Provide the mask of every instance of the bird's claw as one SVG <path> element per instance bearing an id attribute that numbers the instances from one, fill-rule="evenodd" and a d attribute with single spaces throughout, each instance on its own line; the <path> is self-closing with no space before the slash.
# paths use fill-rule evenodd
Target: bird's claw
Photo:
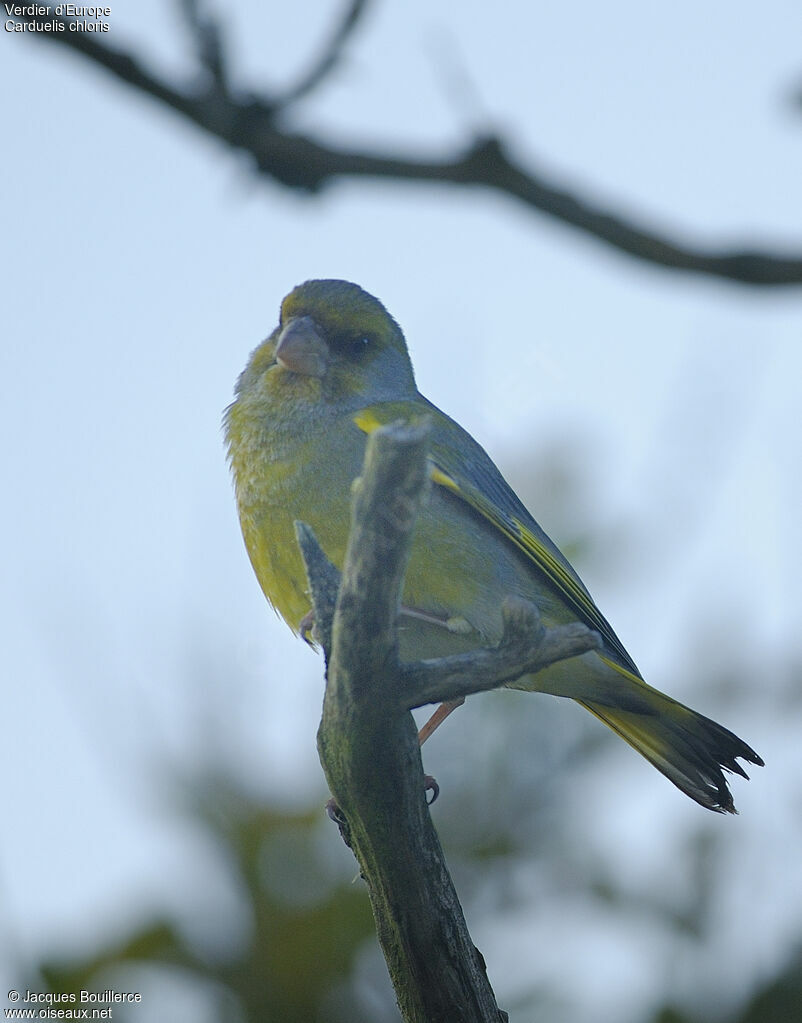
<path id="1" fill-rule="evenodd" d="M 439 795 L 440 789 L 438 782 L 433 776 L 428 775 L 424 775 L 424 791 L 427 805 L 431 806 L 435 802 Z M 431 792 L 431 799 L 426 794 Z"/>
<path id="2" fill-rule="evenodd" d="M 313 632 L 315 625 L 315 620 L 314 611 L 310 609 L 302 618 L 299 625 L 299 630 L 301 638 L 312 648 L 316 649 L 316 643 L 313 637 Z"/>
<path id="3" fill-rule="evenodd" d="M 328 817 L 340 826 L 344 823 L 346 819 L 338 805 L 334 799 L 330 798 L 325 805 L 325 809 Z"/>
<path id="4" fill-rule="evenodd" d="M 325 805 L 325 809 L 328 816 L 333 822 L 337 824 L 341 837 L 347 846 L 351 849 L 350 832 L 350 827 L 346 818 L 339 806 L 333 798 L 330 798 Z"/>

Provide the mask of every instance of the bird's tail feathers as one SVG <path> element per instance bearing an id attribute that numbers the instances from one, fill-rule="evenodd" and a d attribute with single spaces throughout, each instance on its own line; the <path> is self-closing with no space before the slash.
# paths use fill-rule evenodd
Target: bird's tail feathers
<path id="1" fill-rule="evenodd" d="M 726 728 L 645 685 L 650 706 L 648 711 L 628 709 L 582 700 L 583 705 L 641 754 L 681 790 L 701 805 L 716 812 L 737 813 L 725 776 L 724 771 L 748 777 L 738 762 L 738 758 L 763 767 L 763 761 L 747 744 Z"/>

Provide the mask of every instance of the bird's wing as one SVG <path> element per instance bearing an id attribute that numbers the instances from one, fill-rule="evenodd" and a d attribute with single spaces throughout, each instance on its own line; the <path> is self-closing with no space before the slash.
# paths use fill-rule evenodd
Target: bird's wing
<path id="1" fill-rule="evenodd" d="M 607 648 L 613 651 L 626 668 L 639 679 L 639 672 L 610 625 L 598 609 L 586 588 L 567 560 L 526 509 L 485 451 L 469 434 L 425 398 L 418 396 L 417 400 L 380 403 L 363 409 L 354 416 L 354 423 L 367 434 L 380 426 L 399 421 L 417 421 L 428 418 L 433 424 L 430 454 L 430 477 L 433 483 L 457 497 L 504 534 L 530 561 L 532 565 L 550 584 L 581 621 L 601 635 Z M 459 444 L 455 444 L 456 430 L 461 435 Z"/>

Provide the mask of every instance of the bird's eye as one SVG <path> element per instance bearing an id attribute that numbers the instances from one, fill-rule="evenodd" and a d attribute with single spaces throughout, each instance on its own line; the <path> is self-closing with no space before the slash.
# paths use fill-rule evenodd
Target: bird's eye
<path id="1" fill-rule="evenodd" d="M 349 338 L 347 344 L 352 354 L 357 355 L 361 355 L 369 346 L 371 342 L 371 338 L 366 335 L 358 334 Z"/>
<path id="2" fill-rule="evenodd" d="M 352 359 L 359 359 L 371 346 L 374 339 L 369 334 L 353 331 L 344 331 L 331 335 L 331 346 L 345 356 Z"/>

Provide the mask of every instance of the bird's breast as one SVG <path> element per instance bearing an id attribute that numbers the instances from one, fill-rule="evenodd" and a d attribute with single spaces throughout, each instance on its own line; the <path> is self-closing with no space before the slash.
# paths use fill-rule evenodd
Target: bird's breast
<path id="1" fill-rule="evenodd" d="M 345 424 L 316 424 L 311 416 L 301 422 L 276 422 L 264 416 L 253 422 L 239 422 L 231 415 L 229 423 L 229 443 L 240 522 L 248 554 L 261 587 L 267 599 L 295 631 L 309 608 L 305 571 L 295 536 L 295 521 L 303 521 L 311 527 L 328 558 L 341 567 L 350 519 L 350 481 L 358 474 L 364 442 L 356 428 Z"/>

